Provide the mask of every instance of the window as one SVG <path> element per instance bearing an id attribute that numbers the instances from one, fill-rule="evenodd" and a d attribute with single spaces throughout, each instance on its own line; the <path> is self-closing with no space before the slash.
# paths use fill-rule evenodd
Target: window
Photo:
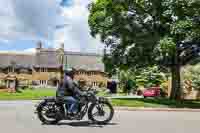
<path id="1" fill-rule="evenodd" d="M 98 82 L 92 82 L 92 86 L 98 86 Z"/>
<path id="2" fill-rule="evenodd" d="M 40 80 L 40 85 L 47 85 L 47 80 Z"/>
<path id="3" fill-rule="evenodd" d="M 8 69 L 8 73 L 10 73 L 14 72 L 14 68 L 13 67 L 9 67 Z"/>
<path id="4" fill-rule="evenodd" d="M 48 72 L 47 68 L 40 68 L 40 72 Z"/>
<path id="5" fill-rule="evenodd" d="M 30 74 L 32 72 L 30 70 L 26 69 L 20 69 L 19 72 L 20 73 Z"/>
<path id="6" fill-rule="evenodd" d="M 94 72 L 88 72 L 89 77 L 90 76 L 93 76 L 94 74 Z"/>
<path id="7" fill-rule="evenodd" d="M 87 75 L 90 76 L 90 72 L 87 72 Z"/>
<path id="8" fill-rule="evenodd" d="M 40 81 L 38 80 L 34 80 L 33 82 L 32 80 L 32 85 L 36 86 L 39 85 L 40 85 Z"/>
<path id="9" fill-rule="evenodd" d="M 90 72 L 91 75 L 95 75 L 95 72 Z"/>

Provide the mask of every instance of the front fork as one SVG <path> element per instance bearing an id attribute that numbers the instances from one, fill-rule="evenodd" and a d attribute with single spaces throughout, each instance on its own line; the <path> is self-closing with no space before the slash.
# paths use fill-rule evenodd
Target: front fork
<path id="1" fill-rule="evenodd" d="M 68 112 L 66 106 L 68 105 L 64 104 L 63 103 L 64 115 L 66 118 L 68 116 Z"/>
<path id="2" fill-rule="evenodd" d="M 100 116 L 104 116 L 105 112 L 102 106 L 102 104 L 101 106 L 98 102 L 96 109 L 97 107 L 98 113 Z"/>

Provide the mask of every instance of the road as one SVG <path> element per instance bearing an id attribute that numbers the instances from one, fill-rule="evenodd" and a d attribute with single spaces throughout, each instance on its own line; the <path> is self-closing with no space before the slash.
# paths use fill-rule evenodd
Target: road
<path id="1" fill-rule="evenodd" d="M 0 101 L 0 132 L 3 133 L 68 133 L 101 133 L 133 133 L 200 133 L 200 112 L 156 112 L 150 111 L 152 112 L 132 111 L 134 112 L 128 111 L 116 111 L 115 116 L 113 120 L 109 125 L 103 126 L 91 125 L 86 119 L 80 122 L 74 121 L 73 122 L 67 121 L 63 121 L 58 125 L 42 125 L 34 113 L 34 102 L 28 101 L 24 101 L 12 102 Z"/>

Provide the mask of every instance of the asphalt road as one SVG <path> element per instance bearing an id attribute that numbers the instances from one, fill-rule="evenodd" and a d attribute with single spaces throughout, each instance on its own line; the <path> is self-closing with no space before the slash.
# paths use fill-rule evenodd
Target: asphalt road
<path id="1" fill-rule="evenodd" d="M 110 124 L 105 126 L 91 125 L 86 119 L 80 122 L 74 121 L 73 122 L 67 121 L 63 121 L 58 125 L 42 125 L 34 113 L 34 103 L 30 101 L 18 102 L 12 102 L 0 101 L 0 133 L 68 133 L 111 133 L 153 133 L 200 133 L 200 112 L 152 112 L 132 111 L 134 112 L 128 111 L 116 111 L 115 116 L 113 120 Z"/>

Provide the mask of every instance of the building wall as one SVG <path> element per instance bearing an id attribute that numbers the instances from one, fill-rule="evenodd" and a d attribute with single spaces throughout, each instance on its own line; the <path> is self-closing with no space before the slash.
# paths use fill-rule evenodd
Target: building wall
<path id="1" fill-rule="evenodd" d="M 11 77 L 16 77 L 19 83 L 19 85 L 26 86 L 37 85 L 42 86 L 46 87 L 44 86 L 50 85 L 49 83 L 50 80 L 55 79 L 59 80 L 61 76 L 61 74 L 59 70 L 58 69 L 50 70 L 46 69 L 45 71 L 38 69 L 34 69 L 33 68 L 32 73 L 27 74 L 23 73 L 14 73 L 16 72 L 10 73 L 0 73 L 0 83 L 5 83 L 6 79 L 6 78 Z M 105 73 L 104 73 L 97 71 L 87 71 L 79 70 L 81 71 L 77 71 L 75 75 L 75 80 L 79 82 L 80 81 L 85 81 L 87 85 L 97 86 L 101 85 L 102 86 L 106 86 L 108 79 Z"/>
<path id="2" fill-rule="evenodd" d="M 0 61 L 7 61 L 5 62 L 1 62 L 0 65 L 2 65 L 0 69 L 0 82 L 4 83 L 6 80 L 6 78 L 13 77 L 17 78 L 20 84 L 27 85 L 40 85 L 45 86 L 49 85 L 49 81 L 53 79 L 59 81 L 61 76 L 61 72 L 59 71 L 58 67 L 60 67 L 60 64 L 67 64 L 68 67 L 74 68 L 78 70 L 75 76 L 75 80 L 79 81 L 83 81 L 84 80 L 88 85 L 90 84 L 94 86 L 98 86 L 101 85 L 106 86 L 108 80 L 106 74 L 101 71 L 104 71 L 104 65 L 102 61 L 102 57 L 100 55 L 94 54 L 87 54 L 70 52 L 66 52 L 65 53 L 63 45 L 60 49 L 48 49 L 42 48 L 42 44 L 38 42 L 38 45 L 36 49 L 36 53 L 35 55 L 17 54 L 11 54 L 9 53 L 5 55 L 4 54 L 0 55 L 1 59 Z M 13 71 L 13 64 L 15 64 L 15 66 L 21 67 L 25 67 L 31 69 L 32 69 L 30 73 L 26 73 L 16 72 Z M 35 68 L 37 67 L 50 67 L 47 69 L 48 68 Z M 4 71 L 5 67 L 9 67 L 6 71 L 5 69 Z M 90 71 L 92 70 L 97 70 L 95 71 Z"/>
<path id="3" fill-rule="evenodd" d="M 75 76 L 75 80 L 78 81 L 85 81 L 87 85 L 98 86 L 106 86 L 107 84 L 108 78 L 106 74 L 98 71 L 85 71 L 81 70 L 77 72 L 76 72 Z"/>
<path id="4" fill-rule="evenodd" d="M 53 69 L 41 68 L 39 69 L 34 69 L 32 73 L 32 78 L 33 76 L 32 80 L 37 84 L 40 84 L 42 86 L 53 85 L 48 81 L 55 80 L 59 80 L 60 78 L 60 73 L 59 69 Z"/>
<path id="5" fill-rule="evenodd" d="M 0 78 L 1 82 L 0 83 L 3 83 L 0 85 L 3 85 L 9 77 L 16 77 L 17 81 L 18 79 L 19 85 L 25 85 L 23 86 L 32 85 L 34 81 L 36 84 L 33 85 L 41 85 L 45 86 L 48 85 L 48 81 L 52 79 L 52 78 L 59 79 L 60 77 L 60 71 L 59 73 L 58 69 L 54 69 L 49 71 L 48 69 L 45 69 L 45 71 L 41 71 L 40 69 L 32 69 L 32 72 L 28 73 L 18 73 L 14 72 L 4 73 L 0 72 Z"/>

